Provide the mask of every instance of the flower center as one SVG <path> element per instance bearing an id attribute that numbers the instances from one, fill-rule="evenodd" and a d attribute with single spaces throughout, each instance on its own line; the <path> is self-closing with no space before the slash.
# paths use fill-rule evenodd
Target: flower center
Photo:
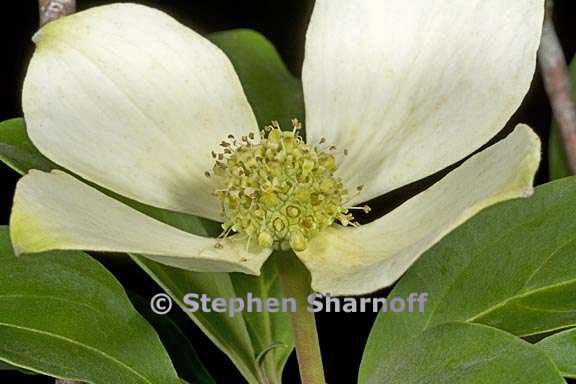
<path id="1" fill-rule="evenodd" d="M 225 219 L 223 236 L 236 232 L 247 235 L 249 242 L 256 241 L 260 247 L 276 249 L 302 251 L 306 248 L 309 240 L 325 228 L 338 221 L 345 226 L 353 223 L 354 218 L 344 206 L 347 192 L 341 180 L 334 176 L 336 165 L 335 157 L 330 153 L 335 147 L 325 151 L 305 143 L 298 133 L 302 126 L 297 120 L 293 120 L 293 132 L 282 132 L 277 121 L 266 127 L 261 133 L 262 138 L 260 142 L 255 142 L 253 133 L 238 140 L 231 135 L 220 144 L 224 151 L 218 154 L 212 153 L 216 161 L 212 174 L 220 180 L 223 188 L 215 192 L 221 202 Z"/>

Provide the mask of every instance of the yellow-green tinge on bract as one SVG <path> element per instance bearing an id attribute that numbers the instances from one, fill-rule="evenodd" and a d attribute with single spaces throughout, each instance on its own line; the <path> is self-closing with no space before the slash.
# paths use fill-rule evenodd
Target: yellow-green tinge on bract
<path id="1" fill-rule="evenodd" d="M 235 224 L 240 233 L 218 240 L 186 233 L 138 212 L 65 173 L 32 171 L 18 183 L 11 220 L 11 238 L 20 254 L 55 249 L 73 249 L 138 253 L 165 264 L 198 271 L 239 271 L 256 275 L 272 250 L 261 245 L 290 246 L 272 224 L 268 238 L 259 228 L 224 217 L 223 199 L 240 195 L 216 193 L 229 188 L 213 173 L 216 161 L 226 162 L 237 148 L 216 159 L 210 154 L 228 137 L 241 138 L 250 134 L 253 146 L 264 140 L 231 62 L 219 48 L 162 12 L 139 5 L 117 4 L 94 8 L 48 24 L 35 37 L 37 48 L 29 67 L 23 90 L 23 107 L 29 135 L 39 150 L 53 161 L 86 180 L 145 204 Z M 543 17 L 544 0 L 317 0 L 307 33 L 303 78 L 308 146 L 321 152 L 320 141 L 334 146 L 335 172 L 323 175 L 348 193 L 348 201 L 335 197 L 337 208 L 327 207 L 328 215 L 347 214 L 348 208 L 429 175 L 471 154 L 498 132 L 521 103 L 533 76 Z M 540 142 L 530 128 L 520 125 L 504 140 L 467 160 L 436 184 L 376 221 L 356 228 L 334 224 L 300 238 L 305 221 L 292 207 L 289 216 L 296 253 L 311 272 L 313 289 L 334 294 L 364 294 L 393 283 L 420 255 L 450 231 L 487 206 L 508 199 L 530 195 L 540 155 Z M 269 188 L 251 179 L 250 186 L 233 193 L 244 193 L 257 203 Z M 279 188 L 273 177 L 296 165 L 311 168 L 310 163 L 289 159 L 270 175 L 273 192 Z M 308 204 L 302 194 L 296 199 L 288 187 L 280 197 Z M 279 215 L 272 208 L 258 214 Z M 297 171 L 295 179 L 307 182 Z"/>

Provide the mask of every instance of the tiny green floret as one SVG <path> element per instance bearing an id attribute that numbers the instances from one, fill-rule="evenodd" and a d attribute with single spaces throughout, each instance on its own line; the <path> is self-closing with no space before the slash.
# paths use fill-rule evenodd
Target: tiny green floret
<path id="1" fill-rule="evenodd" d="M 345 226 L 353 223 L 354 218 L 344 206 L 347 196 L 347 192 L 340 178 L 333 176 L 336 169 L 336 160 L 333 154 L 334 147 L 324 150 L 305 143 L 299 133 L 301 125 L 297 120 L 293 120 L 293 131 L 282 132 L 277 121 L 262 130 L 260 141 L 255 140 L 255 135 L 251 134 L 238 139 L 230 135 L 221 144 L 223 150 L 220 154 L 211 153 L 215 160 L 212 174 L 207 175 L 216 177 L 223 188 L 215 192 L 221 202 L 225 219 L 223 237 L 233 232 L 247 235 L 249 242 L 254 241 L 261 247 L 265 248 L 301 251 L 305 250 L 310 239 L 327 227 L 338 221 Z"/>

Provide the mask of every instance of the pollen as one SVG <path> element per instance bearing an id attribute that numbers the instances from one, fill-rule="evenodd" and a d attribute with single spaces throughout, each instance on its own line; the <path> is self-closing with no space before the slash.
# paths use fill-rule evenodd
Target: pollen
<path id="1" fill-rule="evenodd" d="M 282 131 L 278 122 L 273 122 L 262 130 L 259 141 L 254 134 L 237 138 L 231 135 L 219 145 L 224 149 L 221 154 L 212 153 L 215 163 L 211 173 L 207 172 L 207 176 L 216 178 L 222 187 L 214 193 L 220 201 L 225 219 L 223 226 L 224 237 L 233 232 L 246 235 L 249 243 L 254 242 L 264 248 L 301 251 L 306 249 L 309 241 L 320 232 L 336 222 L 346 226 L 353 223 L 354 218 L 344 206 L 347 196 L 347 192 L 341 180 L 335 176 L 336 166 L 333 146 L 324 150 L 319 146 L 312 146 L 306 143 L 299 134 L 302 125 L 296 120 L 292 120 L 293 131 Z"/>

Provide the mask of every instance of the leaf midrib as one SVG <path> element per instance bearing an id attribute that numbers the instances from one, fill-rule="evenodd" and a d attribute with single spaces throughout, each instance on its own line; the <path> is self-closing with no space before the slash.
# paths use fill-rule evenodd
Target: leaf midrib
<path id="1" fill-rule="evenodd" d="M 102 311 L 98 310 L 95 308 L 85 303 L 78 301 L 71 300 L 56 296 L 46 295 L 17 294 L 0 294 L 0 299 L 12 298 L 33 299 L 46 299 L 50 300 L 59 301 L 71 304 L 75 306 L 84 307 L 97 314 L 101 315 Z"/>
<path id="2" fill-rule="evenodd" d="M 460 280 L 461 272 L 458 277 L 451 282 L 443 291 L 442 296 L 435 307 L 434 307 L 423 328 L 422 331 L 427 330 L 437 310 L 446 297 L 446 296 L 451 290 L 453 285 Z M 539 218 L 535 218 L 535 219 L 524 221 L 514 226 L 497 238 L 489 242 L 488 244 L 492 245 L 497 243 L 513 232 L 526 225 L 539 220 Z M 472 321 L 471 319 L 477 318 L 482 314 L 488 313 L 502 305 L 504 305 L 515 298 L 522 297 L 523 295 L 518 296 L 516 295 L 494 305 L 465 321 Z M 564 202 L 561 202 L 547 207 L 546 213 L 553 211 L 564 204 Z M 549 289 L 555 285 L 543 287 L 527 292 L 524 296 L 528 296 L 540 290 Z M 552 252 L 552 254 L 563 248 L 568 244 L 574 240 L 574 238 L 569 238 L 571 239 L 561 244 L 562 245 Z M 470 259 L 462 271 L 468 270 L 473 262 L 479 257 L 477 256 Z M 526 282 L 516 293 L 516 294 L 523 289 L 529 281 L 534 275 L 532 274 Z M 541 265 L 547 263 L 548 257 L 535 269 L 537 270 L 541 269 Z M 480 252 L 477 255 L 484 253 Z"/>
<path id="3" fill-rule="evenodd" d="M 506 305 L 512 301 L 519 299 L 525 298 L 530 296 L 547 290 L 569 285 L 576 283 L 576 278 L 559 283 L 545 286 L 527 292 L 523 294 L 513 296 L 496 304 L 481 312 L 463 321 L 469 322 L 473 322 L 486 315 Z M 555 311 L 558 312 L 571 312 L 569 311 Z M 545 311 L 542 309 L 537 309 L 540 311 Z M 526 306 L 525 307 L 530 309 L 530 307 Z M 547 311 L 552 312 L 551 309 Z M 576 310 L 573 311 L 576 312 Z"/>
<path id="4" fill-rule="evenodd" d="M 39 334 L 51 337 L 79 346 L 99 355 L 103 356 L 111 361 L 142 379 L 147 383 L 153 384 L 153 382 L 125 363 L 110 355 L 105 352 L 90 346 L 66 337 L 61 335 L 32 328 L 28 327 L 19 326 L 12 324 L 0 322 L 0 327 L 2 326 Z"/>

